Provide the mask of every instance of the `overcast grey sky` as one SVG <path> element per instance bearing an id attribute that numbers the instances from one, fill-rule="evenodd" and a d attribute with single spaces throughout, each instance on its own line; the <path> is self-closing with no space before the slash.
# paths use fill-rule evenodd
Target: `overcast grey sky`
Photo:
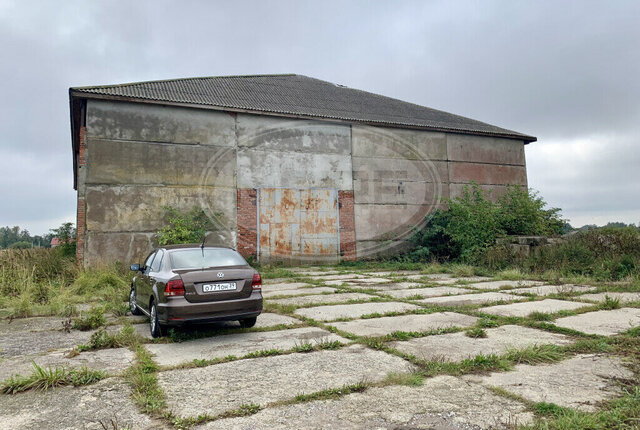
<path id="1" fill-rule="evenodd" d="M 551 205 L 558 206 L 573 225 L 617 221 L 640 222 L 640 3 L 636 1 L 379 1 L 224 1 L 0 1 L 0 90 L 0 225 L 19 225 L 40 234 L 68 219 L 75 221 L 68 97 L 68 87 L 184 77 L 268 73 L 298 73 L 448 111 L 535 136 L 540 140 L 526 147 L 529 186 L 540 191 Z"/>

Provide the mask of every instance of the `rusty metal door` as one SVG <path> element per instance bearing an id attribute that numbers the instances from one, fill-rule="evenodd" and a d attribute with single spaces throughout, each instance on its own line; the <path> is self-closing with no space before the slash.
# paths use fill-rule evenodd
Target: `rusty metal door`
<path id="1" fill-rule="evenodd" d="M 258 255 L 259 261 L 282 260 L 295 262 L 306 260 L 326 260 L 333 261 L 337 259 L 339 254 L 339 223 L 337 197 L 339 193 L 334 189 L 259 188 L 258 193 Z"/>

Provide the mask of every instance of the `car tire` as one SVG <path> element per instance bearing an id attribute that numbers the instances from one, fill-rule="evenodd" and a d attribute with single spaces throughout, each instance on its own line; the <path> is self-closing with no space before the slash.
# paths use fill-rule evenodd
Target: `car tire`
<path id="1" fill-rule="evenodd" d="M 257 321 L 257 317 L 254 317 L 250 318 L 240 319 L 239 321 L 242 328 L 249 328 L 254 327 Z"/>
<path id="2" fill-rule="evenodd" d="M 142 315 L 142 313 L 138 307 L 137 307 L 134 287 L 132 285 L 130 293 L 129 300 L 130 311 L 132 315 Z"/>
<path id="3" fill-rule="evenodd" d="M 161 324 L 159 323 L 157 309 L 155 302 L 156 301 L 152 301 L 150 307 L 150 333 L 153 338 L 161 337 L 163 330 Z"/>

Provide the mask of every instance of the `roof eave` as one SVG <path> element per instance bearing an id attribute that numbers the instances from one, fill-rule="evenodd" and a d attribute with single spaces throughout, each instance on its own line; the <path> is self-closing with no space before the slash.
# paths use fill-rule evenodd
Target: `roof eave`
<path id="1" fill-rule="evenodd" d="M 279 117 L 316 120 L 320 120 L 350 124 L 354 123 L 395 128 L 410 129 L 430 131 L 437 131 L 462 134 L 505 138 L 523 141 L 526 144 L 537 141 L 537 137 L 520 134 L 501 133 L 471 130 L 431 126 L 423 126 L 408 124 L 392 123 L 380 121 L 351 119 L 349 120 L 328 116 L 320 116 L 278 112 L 223 106 L 179 102 L 122 96 L 90 93 L 79 91 L 75 88 L 70 88 L 70 96 L 79 98 L 90 99 L 123 101 L 128 102 L 148 104 L 157 104 L 211 110 L 264 115 Z"/>

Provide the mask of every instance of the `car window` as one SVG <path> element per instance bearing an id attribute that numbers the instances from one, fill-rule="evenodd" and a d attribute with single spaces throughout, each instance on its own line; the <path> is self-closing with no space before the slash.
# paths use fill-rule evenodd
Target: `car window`
<path id="1" fill-rule="evenodd" d="M 156 254 L 156 256 L 151 265 L 151 271 L 154 272 L 158 272 L 160 269 L 161 263 L 164 255 L 164 251 L 163 250 L 159 250 Z"/>
<path id="2" fill-rule="evenodd" d="M 182 250 L 175 250 L 170 253 L 170 260 L 173 269 L 203 268 L 223 266 L 239 266 L 247 264 L 243 257 L 235 251 L 230 249 L 186 249 Z"/>
<path id="3" fill-rule="evenodd" d="M 150 254 L 145 263 L 144 266 L 145 269 L 149 268 L 151 266 L 153 259 L 155 255 L 155 251 L 154 253 Z"/>

